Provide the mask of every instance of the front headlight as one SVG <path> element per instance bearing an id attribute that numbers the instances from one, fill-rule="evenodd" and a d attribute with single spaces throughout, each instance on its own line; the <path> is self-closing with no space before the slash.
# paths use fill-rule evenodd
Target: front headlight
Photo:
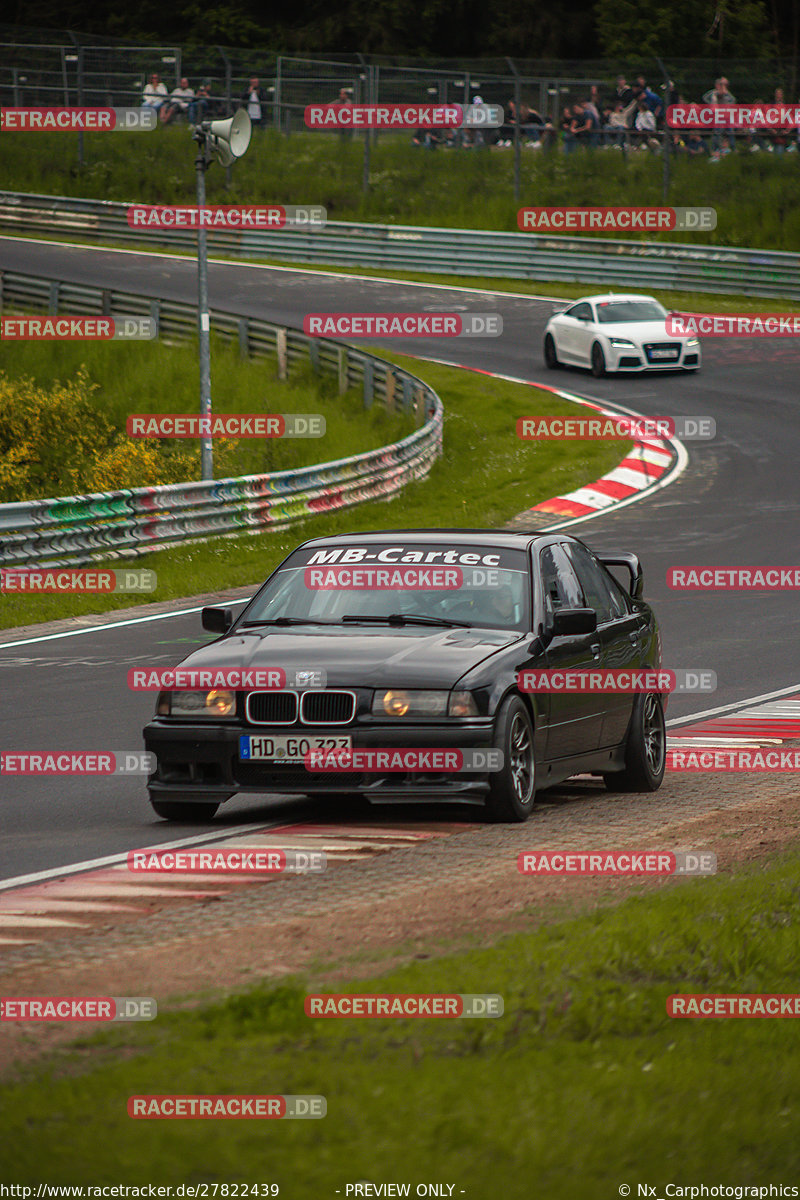
<path id="1" fill-rule="evenodd" d="M 609 340 L 611 345 L 615 347 L 629 349 L 636 349 L 635 345 L 631 340 L 623 338 L 611 337 Z"/>
<path id="2" fill-rule="evenodd" d="M 373 715 L 394 717 L 419 716 L 444 716 L 447 712 L 449 692 L 443 691 L 414 690 L 404 689 L 376 690 L 371 710 Z"/>
<path id="3" fill-rule="evenodd" d="M 234 716 L 236 712 L 236 697 L 234 692 L 222 688 L 205 691 L 166 691 L 159 694 L 156 713 L 162 716 L 167 715 L 211 719 Z"/>
<path id="4" fill-rule="evenodd" d="M 685 342 L 685 346 L 690 347 L 694 347 L 699 346 L 699 339 L 694 337 L 686 340 Z"/>
<path id="5" fill-rule="evenodd" d="M 438 716 L 461 717 L 478 716 L 478 709 L 473 696 L 469 691 L 441 691 L 409 689 L 390 689 L 376 691 L 372 705 L 372 713 L 377 716 L 404 717 L 434 717 Z"/>

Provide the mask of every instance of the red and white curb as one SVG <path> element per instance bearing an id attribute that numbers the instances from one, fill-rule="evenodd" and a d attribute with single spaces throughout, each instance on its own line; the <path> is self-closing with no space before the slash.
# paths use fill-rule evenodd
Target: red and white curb
<path id="1" fill-rule="evenodd" d="M 79 863 L 30 876 L 3 881 L 0 885 L 0 945 L 12 946 L 41 942 L 48 934 L 63 935 L 73 932 L 90 932 L 96 924 L 106 924 L 111 913 L 129 919 L 151 915 L 153 908 L 174 900 L 197 901 L 226 898 L 238 887 L 293 878 L 295 874 L 149 873 L 129 870 L 125 853 L 91 863 Z M 166 849 L 189 848 L 263 853 L 267 849 L 324 852 L 328 871 L 346 862 L 364 862 L 377 856 L 479 828 L 468 823 L 359 825 L 321 824 L 259 826 L 230 836 L 220 832 L 142 848 L 153 854 Z"/>
<path id="2" fill-rule="evenodd" d="M 548 499 L 518 514 L 509 525 L 515 527 L 530 515 L 541 514 L 565 518 L 543 528 L 566 528 L 614 508 L 620 508 L 673 483 L 688 465 L 688 455 L 682 442 L 678 438 L 655 439 L 635 440 L 631 450 L 616 468 L 601 478 L 570 493 Z M 644 415 L 622 406 L 596 402 L 552 386 L 467 365 L 419 356 L 408 356 L 443 365 L 450 366 L 544 391 L 612 418 L 623 416 L 644 421 Z"/>
<path id="3" fill-rule="evenodd" d="M 667 749 L 755 749 L 768 746 L 781 746 L 784 742 L 800 740 L 800 693 L 791 694 L 759 703 L 746 703 L 743 708 L 668 730 Z"/>

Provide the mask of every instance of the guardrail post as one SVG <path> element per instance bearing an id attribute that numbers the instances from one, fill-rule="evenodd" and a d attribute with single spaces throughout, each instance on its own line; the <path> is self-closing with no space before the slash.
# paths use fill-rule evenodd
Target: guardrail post
<path id="1" fill-rule="evenodd" d="M 347 347 L 341 346 L 338 349 L 338 390 L 340 395 L 345 394 L 348 389 L 349 379 L 349 373 L 348 352 Z"/>
<path id="2" fill-rule="evenodd" d="M 412 386 L 410 378 L 404 374 L 402 382 L 402 405 L 404 412 L 408 412 L 412 407 L 413 400 L 412 397 Z"/>
<path id="3" fill-rule="evenodd" d="M 287 332 L 285 328 L 279 328 L 276 333 L 276 350 L 278 362 L 278 378 L 281 380 L 287 380 L 288 374 Z"/>
<path id="4" fill-rule="evenodd" d="M 111 293 L 109 289 L 103 289 L 101 295 L 101 314 L 104 316 L 111 316 Z"/>
<path id="5" fill-rule="evenodd" d="M 312 373 L 316 375 L 320 373 L 319 343 L 313 338 L 308 341 L 309 360 Z"/>
<path id="6" fill-rule="evenodd" d="M 60 281 L 52 281 L 49 288 L 48 309 L 49 314 L 58 314 Z"/>
<path id="7" fill-rule="evenodd" d="M 386 374 L 385 389 L 385 408 L 388 413 L 395 413 L 396 376 L 393 371 L 387 370 Z"/>
<path id="8" fill-rule="evenodd" d="M 371 408 L 374 400 L 374 375 L 373 362 L 371 359 L 367 359 L 364 364 L 363 385 L 363 399 L 365 408 Z"/>
<path id="9" fill-rule="evenodd" d="M 156 299 L 150 301 L 150 318 L 155 322 L 156 338 L 160 337 L 160 301 Z"/>
<path id="10" fill-rule="evenodd" d="M 249 341 L 249 323 L 248 318 L 244 317 L 238 321 L 238 341 L 240 357 L 245 358 L 249 357 L 250 350 Z"/>
<path id="11" fill-rule="evenodd" d="M 0 314 L 3 310 L 4 290 L 4 271 L 0 268 Z"/>

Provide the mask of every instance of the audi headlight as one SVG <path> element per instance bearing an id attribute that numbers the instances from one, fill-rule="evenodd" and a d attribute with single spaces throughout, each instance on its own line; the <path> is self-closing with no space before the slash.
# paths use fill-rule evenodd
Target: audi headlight
<path id="1" fill-rule="evenodd" d="M 694 347 L 699 346 L 699 339 L 695 337 L 691 337 L 685 341 L 685 346 L 690 347 Z"/>
<path id="2" fill-rule="evenodd" d="M 611 345 L 619 348 L 636 349 L 635 345 L 631 340 L 617 337 L 611 337 L 609 340 Z"/>
<path id="3" fill-rule="evenodd" d="M 224 689 L 214 689 L 201 691 L 166 691 L 160 693 L 156 709 L 157 715 L 168 715 L 196 718 L 207 718 L 211 719 L 234 716 L 236 712 L 236 697 L 234 692 Z"/>

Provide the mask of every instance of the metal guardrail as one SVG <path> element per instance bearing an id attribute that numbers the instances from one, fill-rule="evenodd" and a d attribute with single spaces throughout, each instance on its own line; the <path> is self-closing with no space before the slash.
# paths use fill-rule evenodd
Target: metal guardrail
<path id="1" fill-rule="evenodd" d="M 651 288 L 800 299 L 800 254 L 756 249 L 490 231 L 330 222 L 321 230 L 305 232 L 300 226 L 280 230 L 208 231 L 209 250 L 228 255 L 375 268 L 603 284 L 624 289 Z M 125 203 L 0 191 L 0 230 L 29 235 L 54 235 L 143 246 L 194 248 L 196 236 L 191 230 L 133 230 L 127 224 Z"/>
<path id="2" fill-rule="evenodd" d="M 279 378 L 287 378 L 292 364 L 307 362 L 313 371 L 336 373 L 340 395 L 360 383 L 366 408 L 378 400 L 390 410 L 414 413 L 420 427 L 404 439 L 369 452 L 308 467 L 210 482 L 191 482 L 0 505 L 0 566 L 77 566 L 104 559 L 135 557 L 177 544 L 188 544 L 220 536 L 233 537 L 279 529 L 315 514 L 391 496 L 409 482 L 425 476 L 442 450 L 443 405 L 435 392 L 421 380 L 401 368 L 345 344 L 316 338 L 260 320 L 212 311 L 211 330 L 226 338 L 237 339 L 242 354 L 276 354 Z M 189 337 L 196 331 L 197 313 L 192 305 L 2 271 L 0 275 L 0 308 L 122 316 L 153 316 L 162 337 Z"/>

